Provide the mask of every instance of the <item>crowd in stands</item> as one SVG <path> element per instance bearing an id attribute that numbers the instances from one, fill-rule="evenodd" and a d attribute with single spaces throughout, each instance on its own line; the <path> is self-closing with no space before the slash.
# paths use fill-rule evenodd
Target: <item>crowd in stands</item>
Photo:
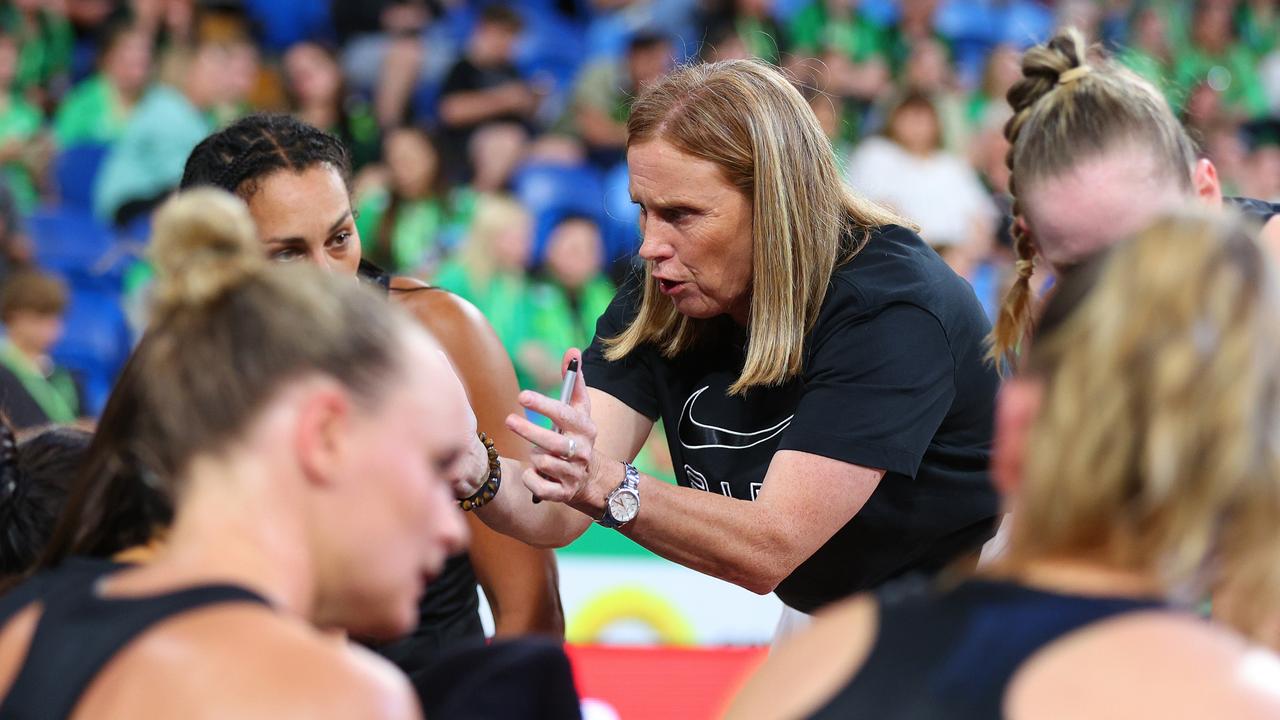
<path id="1" fill-rule="evenodd" d="M 1018 77 L 1018 53 L 1066 23 L 1079 27 L 1100 47 L 1158 85 L 1217 167 L 1226 193 L 1280 201 L 1280 7 L 1267 0 L 1057 0 L 533 0 L 517 3 L 436 0 L 13 0 L 0 7 L 0 268 L 20 286 L 0 305 L 10 331 L 0 361 L 51 421 L 95 414 L 144 319 L 134 314 L 151 276 L 141 258 L 151 213 L 176 185 L 191 149 L 213 130 L 256 110 L 287 110 L 343 139 L 353 159 L 353 199 L 365 258 L 394 273 L 412 275 L 455 292 L 474 303 L 495 326 L 525 388 L 554 391 L 562 349 L 589 343 L 597 319 L 630 269 L 638 239 L 624 158 L 626 117 L 636 92 L 677 64 L 754 56 L 787 68 L 822 121 L 849 184 L 910 218 L 953 268 L 971 282 L 991 316 L 1011 269 L 1005 94 Z M 47 317 L 40 346 L 21 340 L 30 317 Z M 35 267 L 57 274 L 63 286 L 34 282 Z M 79 380 L 79 391 L 67 391 L 65 366 Z"/>

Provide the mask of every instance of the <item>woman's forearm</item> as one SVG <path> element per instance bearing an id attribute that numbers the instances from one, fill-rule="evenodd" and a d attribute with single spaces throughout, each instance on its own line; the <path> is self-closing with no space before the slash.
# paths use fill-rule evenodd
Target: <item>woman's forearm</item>
<path id="1" fill-rule="evenodd" d="M 532 494 L 523 481 L 524 464 L 502 457 L 502 485 L 494 500 L 474 512 L 487 525 L 497 531 L 538 547 L 547 548 L 563 547 L 581 535 L 591 523 L 591 519 L 560 503 L 546 502 L 534 503 Z"/>

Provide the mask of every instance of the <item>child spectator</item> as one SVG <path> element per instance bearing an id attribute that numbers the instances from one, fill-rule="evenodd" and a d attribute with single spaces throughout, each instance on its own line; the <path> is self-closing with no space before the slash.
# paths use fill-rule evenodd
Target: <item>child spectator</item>
<path id="1" fill-rule="evenodd" d="M 456 255 L 442 265 L 432 283 L 460 296 L 475 305 L 490 323 L 509 354 L 514 357 L 529 333 L 530 287 L 527 272 L 532 246 L 533 221 L 528 212 L 520 203 L 506 196 L 487 195 L 477 198 L 470 232 Z M 517 379 L 523 388 L 537 387 L 534 378 L 522 374 L 517 364 Z"/>
<path id="2" fill-rule="evenodd" d="M 289 48 L 283 58 L 283 67 L 288 95 L 293 112 L 301 119 L 309 124 L 327 131 L 341 139 L 351 155 L 353 171 L 358 172 L 367 165 L 377 161 L 381 152 L 380 129 L 371 107 L 357 96 L 348 92 L 337 58 L 332 50 L 316 42 L 300 42 Z"/>
<path id="3" fill-rule="evenodd" d="M 55 365 L 48 353 L 63 333 L 63 315 L 67 302 L 67 289 L 58 279 L 34 270 L 25 270 L 12 274 L 0 292 L 0 318 L 8 334 L 0 348 L 0 409 L 19 430 L 51 423 L 70 423 L 80 417 L 82 404 L 81 391 L 69 372 Z"/>
<path id="4" fill-rule="evenodd" d="M 445 185 L 436 147 L 426 133 L 417 128 L 406 127 L 390 131 L 384 142 L 384 162 L 388 171 L 388 185 L 374 189 L 358 201 L 357 226 L 362 240 L 364 257 L 393 274 L 408 274 L 417 277 L 429 277 L 448 253 L 459 243 L 469 224 L 475 203 L 475 194 L 464 186 L 450 191 Z"/>
<path id="5" fill-rule="evenodd" d="M 616 289 L 603 271 L 604 250 L 600 227 L 594 219 L 583 215 L 569 215 L 559 221 L 548 240 L 541 276 L 530 288 L 531 312 L 529 338 L 519 348 L 515 357 L 517 369 L 537 383 L 530 389 L 556 396 L 561 380 L 561 358 L 567 348 L 585 348 L 594 336 L 597 321 L 614 297 Z"/>

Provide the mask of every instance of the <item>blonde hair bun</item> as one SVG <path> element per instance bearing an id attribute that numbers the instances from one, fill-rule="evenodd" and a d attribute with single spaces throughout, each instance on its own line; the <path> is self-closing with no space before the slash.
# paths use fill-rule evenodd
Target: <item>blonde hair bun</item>
<path id="1" fill-rule="evenodd" d="M 240 199 L 222 190 L 213 188 L 198 188 L 174 195 L 161 206 L 154 218 L 150 258 L 158 275 L 153 300 L 156 311 L 206 304 L 214 300 L 264 269 L 267 262 L 257 239 L 255 226 L 246 206 Z"/>

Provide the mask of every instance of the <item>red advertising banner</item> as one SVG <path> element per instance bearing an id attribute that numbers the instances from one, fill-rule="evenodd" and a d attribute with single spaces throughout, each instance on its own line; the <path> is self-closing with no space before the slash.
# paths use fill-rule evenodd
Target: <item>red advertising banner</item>
<path id="1" fill-rule="evenodd" d="M 669 648 L 586 646 L 570 646 L 566 648 L 572 662 L 579 692 L 583 700 L 584 720 L 704 720 L 719 717 L 736 690 L 765 657 L 767 648 Z"/>

